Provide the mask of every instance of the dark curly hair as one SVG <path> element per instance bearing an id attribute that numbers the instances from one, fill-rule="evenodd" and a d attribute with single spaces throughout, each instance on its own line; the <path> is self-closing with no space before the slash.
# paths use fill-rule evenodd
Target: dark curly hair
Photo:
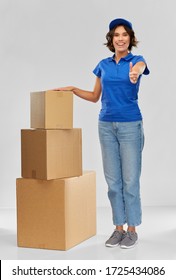
<path id="1" fill-rule="evenodd" d="M 128 27 L 124 25 L 122 25 L 130 37 L 130 43 L 128 49 L 130 51 L 131 51 L 133 47 L 137 47 L 138 42 L 135 36 L 135 34 L 133 30 Z M 118 27 L 116 26 L 106 34 L 107 43 L 103 44 L 106 45 L 109 49 L 110 51 L 115 52 L 115 49 L 113 45 L 113 40 L 115 29 Z"/>

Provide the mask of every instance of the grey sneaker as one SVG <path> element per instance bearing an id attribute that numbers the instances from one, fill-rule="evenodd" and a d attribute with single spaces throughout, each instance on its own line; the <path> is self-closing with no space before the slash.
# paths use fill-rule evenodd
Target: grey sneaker
<path id="1" fill-rule="evenodd" d="M 127 248 L 132 248 L 137 244 L 138 240 L 138 236 L 136 232 L 127 231 L 126 235 L 125 236 L 121 242 L 120 243 L 120 247 L 122 248 L 129 249 Z"/>
<path id="2" fill-rule="evenodd" d="M 106 246 L 109 247 L 114 247 L 118 246 L 124 237 L 125 235 L 125 231 L 114 230 L 114 231 L 110 237 L 105 243 Z"/>

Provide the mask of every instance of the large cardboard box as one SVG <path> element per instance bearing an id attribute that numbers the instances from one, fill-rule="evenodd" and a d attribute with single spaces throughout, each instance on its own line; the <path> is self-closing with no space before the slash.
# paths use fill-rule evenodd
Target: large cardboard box
<path id="1" fill-rule="evenodd" d="M 29 178 L 34 178 L 47 180 L 67 177 L 71 177 L 78 176 L 82 175 L 82 130 L 78 128 L 76 129 L 64 130 L 56 129 L 58 130 L 32 129 L 21 129 L 21 173 L 22 177 Z"/>
<path id="2" fill-rule="evenodd" d="M 31 92 L 30 99 L 31 110 L 30 114 L 31 118 L 31 128 L 55 129 L 72 129 L 73 127 L 73 93 L 70 91 L 44 91 L 40 92 Z"/>
<path id="3" fill-rule="evenodd" d="M 96 233 L 96 175 L 94 171 L 85 171 L 82 176 L 63 179 L 48 180 L 43 180 L 19 178 L 16 180 L 17 188 L 17 238 L 18 246 L 23 247 L 38 248 L 49 249 L 66 250 L 95 235 Z"/>

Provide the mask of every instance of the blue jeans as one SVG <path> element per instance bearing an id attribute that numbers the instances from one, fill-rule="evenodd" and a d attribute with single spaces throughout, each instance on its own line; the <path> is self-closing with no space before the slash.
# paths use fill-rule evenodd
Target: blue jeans
<path id="1" fill-rule="evenodd" d="M 141 210 L 140 187 L 141 164 L 142 156 L 142 151 L 144 144 L 144 140 L 143 125 L 142 121 L 128 122 L 111 122 L 99 121 L 99 136 L 101 147 L 104 173 L 106 181 L 108 185 L 108 196 L 112 207 L 113 223 L 115 225 L 123 225 L 127 223 L 130 226 L 136 226 L 141 224 L 141 216 L 142 212 Z"/>

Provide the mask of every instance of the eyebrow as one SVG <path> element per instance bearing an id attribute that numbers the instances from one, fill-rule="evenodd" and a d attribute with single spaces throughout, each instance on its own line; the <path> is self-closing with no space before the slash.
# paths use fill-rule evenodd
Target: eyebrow
<path id="1" fill-rule="evenodd" d="M 119 35 L 121 33 L 115 32 L 114 31 L 114 35 Z M 121 34 L 124 35 L 128 34 L 126 31 Z"/>

